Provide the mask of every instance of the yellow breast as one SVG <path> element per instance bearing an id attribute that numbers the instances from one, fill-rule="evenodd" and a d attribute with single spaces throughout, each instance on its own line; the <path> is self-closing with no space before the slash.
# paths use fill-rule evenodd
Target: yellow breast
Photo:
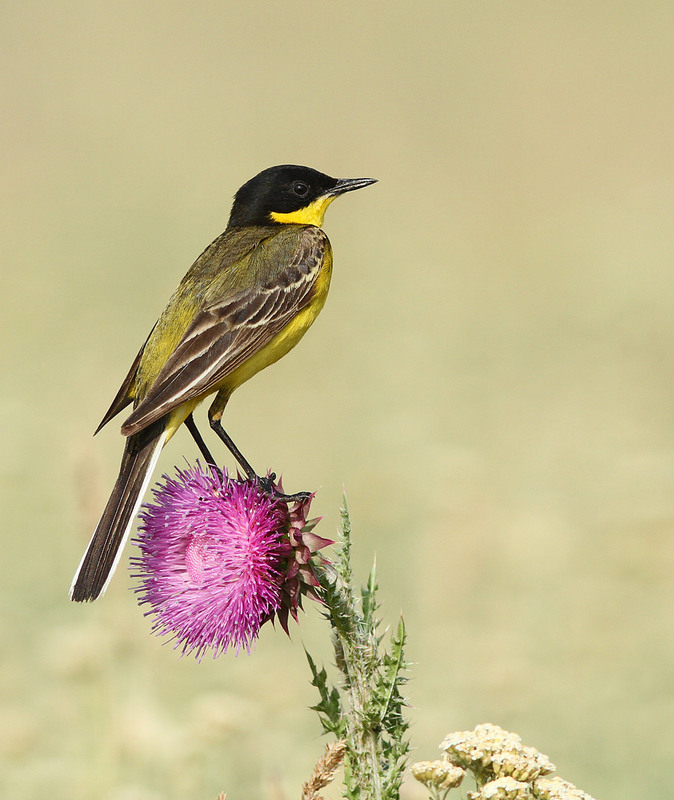
<path id="1" fill-rule="evenodd" d="M 220 388 L 225 390 L 229 394 L 262 369 L 277 361 L 289 352 L 299 341 L 313 323 L 325 304 L 330 284 L 332 269 L 332 255 L 328 244 L 322 265 L 314 283 L 314 287 L 311 300 L 273 339 L 239 367 L 227 376 Z"/>

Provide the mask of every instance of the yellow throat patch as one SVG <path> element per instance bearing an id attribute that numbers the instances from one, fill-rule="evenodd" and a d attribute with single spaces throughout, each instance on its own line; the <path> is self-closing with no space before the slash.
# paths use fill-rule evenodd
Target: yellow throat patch
<path id="1" fill-rule="evenodd" d="M 313 225 L 318 227 L 322 226 L 326 210 L 330 203 L 334 200 L 336 195 L 325 195 L 318 198 L 307 206 L 299 210 L 287 213 L 271 212 L 270 216 L 275 222 L 287 224 L 296 224 Z"/>

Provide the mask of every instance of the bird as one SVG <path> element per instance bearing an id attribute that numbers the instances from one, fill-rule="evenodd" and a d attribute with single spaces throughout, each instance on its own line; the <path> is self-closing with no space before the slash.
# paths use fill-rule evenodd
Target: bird
<path id="1" fill-rule="evenodd" d="M 337 179 L 306 166 L 280 165 L 263 170 L 237 190 L 226 229 L 199 256 L 183 278 L 147 338 L 95 433 L 131 404 L 133 409 L 120 428 L 126 440 L 118 478 L 70 586 L 70 597 L 75 602 L 93 601 L 108 588 L 162 449 L 184 422 L 208 464 L 216 464 L 194 421 L 193 411 L 205 398 L 215 395 L 208 411 L 209 425 L 231 452 L 248 479 L 258 482 L 266 492 L 277 492 L 270 477 L 259 477 L 221 425 L 222 414 L 233 391 L 247 380 L 288 353 L 304 335 L 324 306 L 332 274 L 332 248 L 322 226 L 327 207 L 337 196 L 376 183 L 374 178 Z M 301 492 L 284 498 L 307 496 Z"/>

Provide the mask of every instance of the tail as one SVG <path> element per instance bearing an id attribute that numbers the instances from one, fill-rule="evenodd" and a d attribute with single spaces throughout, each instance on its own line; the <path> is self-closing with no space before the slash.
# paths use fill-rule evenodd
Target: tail
<path id="1" fill-rule="evenodd" d="M 118 562 L 151 477 L 159 455 L 168 435 L 162 421 L 128 438 L 126 444 L 118 477 L 109 500 L 74 577 L 70 590 L 71 600 L 78 602 L 94 600 L 105 591 Z"/>

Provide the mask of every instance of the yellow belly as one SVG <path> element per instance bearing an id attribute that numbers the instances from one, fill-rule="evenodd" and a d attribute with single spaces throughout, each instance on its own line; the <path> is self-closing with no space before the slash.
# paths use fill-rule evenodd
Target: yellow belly
<path id="1" fill-rule="evenodd" d="M 315 283 L 315 290 L 311 302 L 290 321 L 271 341 L 225 378 L 219 388 L 226 391 L 227 396 L 259 371 L 277 361 L 289 352 L 299 341 L 313 323 L 324 306 L 330 283 L 332 267 L 332 257 L 327 256 Z"/>

